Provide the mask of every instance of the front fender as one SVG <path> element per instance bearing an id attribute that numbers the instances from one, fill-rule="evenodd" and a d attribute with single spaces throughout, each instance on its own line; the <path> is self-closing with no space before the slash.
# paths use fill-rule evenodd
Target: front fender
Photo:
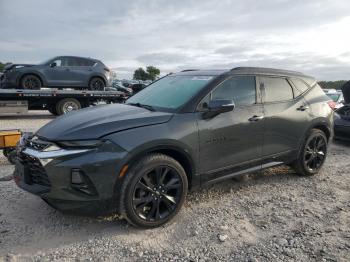
<path id="1" fill-rule="evenodd" d="M 21 78 L 25 75 L 32 74 L 37 76 L 41 79 L 43 86 L 47 86 L 47 82 L 45 76 L 39 71 L 32 68 L 22 68 L 18 73 L 16 81 L 17 87 L 18 85 L 19 87 Z"/>
<path id="2" fill-rule="evenodd" d="M 176 115 L 169 121 L 165 123 L 134 128 L 111 134 L 105 137 L 128 151 L 128 155 L 124 162 L 127 162 L 141 155 L 150 152 L 158 150 L 174 150 L 180 153 L 190 161 L 192 167 L 193 173 L 196 173 L 199 157 L 199 149 L 197 125 L 192 113 L 187 114 L 180 114 Z"/>

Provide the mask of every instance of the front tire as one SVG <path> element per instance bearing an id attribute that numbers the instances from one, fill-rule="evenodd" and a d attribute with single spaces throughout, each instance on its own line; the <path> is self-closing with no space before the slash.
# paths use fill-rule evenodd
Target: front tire
<path id="1" fill-rule="evenodd" d="M 152 228 L 160 226 L 171 220 L 179 211 L 184 203 L 188 187 L 188 182 L 186 174 L 182 166 L 174 159 L 166 155 L 160 154 L 153 154 L 143 158 L 132 166 L 128 173 L 121 192 L 123 201 L 123 215 L 134 226 L 146 228 Z"/>
<path id="2" fill-rule="evenodd" d="M 311 176 L 317 174 L 321 169 L 326 159 L 327 152 L 328 146 L 328 140 L 325 134 L 322 130 L 316 129 L 312 129 L 303 144 L 301 149 L 299 153 L 298 159 L 291 165 L 299 175 L 306 176 Z"/>
<path id="3" fill-rule="evenodd" d="M 42 84 L 40 78 L 35 75 L 33 75 L 29 74 L 31 75 L 26 75 L 23 77 L 22 78 L 20 82 L 20 87 L 23 89 L 36 90 L 40 90 L 42 86 Z"/>

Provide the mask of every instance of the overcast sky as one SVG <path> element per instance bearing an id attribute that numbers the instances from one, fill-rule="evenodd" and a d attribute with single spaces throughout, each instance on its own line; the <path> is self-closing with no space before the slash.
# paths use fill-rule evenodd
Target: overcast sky
<path id="1" fill-rule="evenodd" d="M 157 66 L 163 73 L 174 72 L 187 68 L 230 68 L 238 66 L 257 66 L 274 67 L 302 71 L 323 80 L 350 79 L 350 0 L 223 0 L 210 1 L 204 0 L 190 1 L 178 0 L 174 1 L 162 0 L 134 1 L 110 0 L 0 0 L 0 61 L 35 63 L 57 55 L 73 55 L 86 56 L 100 59 L 116 71 L 119 77 L 131 77 L 132 73 L 137 67 L 149 65 Z"/>

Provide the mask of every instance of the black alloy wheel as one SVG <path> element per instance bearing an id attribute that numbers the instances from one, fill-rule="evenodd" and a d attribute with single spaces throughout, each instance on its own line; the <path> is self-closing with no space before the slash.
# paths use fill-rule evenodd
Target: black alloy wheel
<path id="1" fill-rule="evenodd" d="M 23 77 L 21 81 L 21 88 L 24 89 L 34 90 L 38 90 L 40 89 L 42 85 L 40 80 L 37 76 L 33 75 L 27 75 Z"/>
<path id="2" fill-rule="evenodd" d="M 96 78 L 92 78 L 89 85 L 89 89 L 93 91 L 104 91 L 105 87 L 105 83 L 104 82 L 101 78 L 95 77 Z"/>
<path id="3" fill-rule="evenodd" d="M 328 140 L 325 134 L 322 130 L 316 129 L 312 129 L 308 134 L 301 148 L 298 158 L 291 165 L 299 175 L 308 176 L 314 175 L 318 173 L 322 167 L 325 161 L 327 154 L 328 144 Z"/>
<path id="4" fill-rule="evenodd" d="M 315 135 L 308 141 L 304 154 L 304 163 L 306 168 L 311 172 L 316 172 L 320 169 L 323 164 L 324 163 L 327 151 L 327 141 L 323 135 Z"/>
<path id="5" fill-rule="evenodd" d="M 139 227 L 150 228 L 157 227 L 166 223 L 172 219 L 180 210 L 185 200 L 188 188 L 188 183 L 186 173 L 180 163 L 174 159 L 166 155 L 158 153 L 155 153 L 144 157 L 132 165 L 126 176 L 122 189 L 118 190 L 122 197 L 123 203 L 122 213 L 127 220 L 132 224 Z"/>
<path id="6" fill-rule="evenodd" d="M 133 200 L 133 207 L 135 212 L 141 219 L 152 222 L 164 219 L 174 212 L 175 209 L 180 200 L 183 191 L 181 178 L 175 170 L 167 166 L 158 166 L 143 175 L 139 180 L 134 189 Z"/>

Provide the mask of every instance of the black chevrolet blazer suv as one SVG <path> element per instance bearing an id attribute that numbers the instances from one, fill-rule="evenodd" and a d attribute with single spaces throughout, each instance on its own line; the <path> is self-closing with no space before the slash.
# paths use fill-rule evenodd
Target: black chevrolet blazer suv
<path id="1" fill-rule="evenodd" d="M 328 98 L 314 79 L 301 73 L 276 69 L 239 67 L 229 70 L 187 70 L 162 78 L 127 100 L 125 104 L 102 105 L 72 112 L 49 123 L 31 136 L 23 137 L 17 150 L 18 157 L 14 177 L 18 186 L 39 196 L 50 205 L 62 211 L 84 214 L 96 214 L 118 212 L 133 225 L 143 227 L 155 227 L 164 224 L 177 214 L 184 202 L 188 190 L 235 176 L 283 164 L 291 165 L 298 174 L 308 176 L 319 172 L 326 158 L 328 142 L 332 136 L 333 115 Z"/>

